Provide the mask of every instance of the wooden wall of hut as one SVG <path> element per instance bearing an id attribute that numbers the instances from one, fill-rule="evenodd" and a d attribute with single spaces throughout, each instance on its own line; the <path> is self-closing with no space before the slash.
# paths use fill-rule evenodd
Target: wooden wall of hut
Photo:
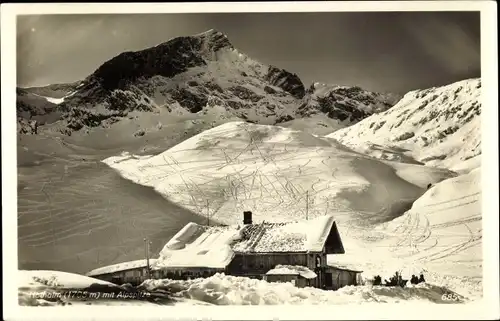
<path id="1" fill-rule="evenodd" d="M 159 272 L 159 278 L 165 278 L 175 280 L 185 280 L 199 278 L 206 278 L 214 275 L 217 273 L 224 273 L 224 269 L 217 269 L 201 267 L 188 267 L 184 268 L 180 267 L 178 268 L 172 268 L 162 268 Z"/>
<path id="2" fill-rule="evenodd" d="M 91 276 L 97 279 L 114 283 L 119 285 L 127 283 L 134 285 L 138 285 L 148 278 L 147 269 L 145 268 L 135 268 L 137 269 L 132 269 L 120 271 L 99 275 Z"/>
<path id="3" fill-rule="evenodd" d="M 349 285 L 358 285 L 358 272 L 340 269 L 332 268 L 327 269 L 326 277 L 328 280 L 331 276 L 331 283 L 329 281 L 325 281 L 327 285 L 327 289 L 329 289 L 331 284 L 331 289 L 336 290 Z"/>

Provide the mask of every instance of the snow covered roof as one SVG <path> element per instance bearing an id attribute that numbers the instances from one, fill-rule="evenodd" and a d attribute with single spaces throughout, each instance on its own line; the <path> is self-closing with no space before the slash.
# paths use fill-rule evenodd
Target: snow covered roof
<path id="1" fill-rule="evenodd" d="M 361 270 L 352 264 L 341 263 L 343 264 L 335 263 L 327 263 L 328 267 L 332 267 L 339 270 L 343 270 L 348 271 L 360 273 L 364 271 Z"/>
<path id="2" fill-rule="evenodd" d="M 161 251 L 157 267 L 190 267 L 223 268 L 229 264 L 236 253 L 316 252 L 321 252 L 325 246 L 329 254 L 345 252 L 332 214 L 310 220 L 285 223 L 266 223 L 250 224 L 242 226 L 214 226 L 210 227 L 189 223 L 170 240 Z"/>
<path id="3" fill-rule="evenodd" d="M 257 253 L 282 252 L 321 252 L 329 236 L 338 237 L 336 239 L 340 252 L 343 252 L 343 248 L 334 219 L 333 215 L 324 215 L 311 220 L 307 220 L 285 223 L 263 223 L 245 226 L 242 232 L 244 238 L 233 246 L 234 252 L 253 252 Z"/>
<path id="4" fill-rule="evenodd" d="M 193 223 L 188 223 L 185 227 L 178 232 L 164 247 L 161 252 L 157 263 L 157 267 L 194 267 L 217 268 L 223 268 L 229 264 L 234 256 L 234 254 L 231 248 L 231 244 L 241 237 L 240 231 L 234 227 L 220 226 L 207 227 Z"/>
<path id="5" fill-rule="evenodd" d="M 267 275 L 299 275 L 303 277 L 308 279 L 312 279 L 317 277 L 316 273 L 315 273 L 308 268 L 303 266 L 278 265 L 273 269 L 269 270 L 266 274 Z"/>
<path id="6" fill-rule="evenodd" d="M 129 261 L 120 263 L 102 267 L 98 268 L 86 273 L 87 276 L 91 276 L 107 274 L 116 272 L 145 267 L 148 265 L 145 259 L 139 259 L 141 260 Z M 150 266 L 152 266 L 156 263 L 156 259 L 149 259 Z"/>

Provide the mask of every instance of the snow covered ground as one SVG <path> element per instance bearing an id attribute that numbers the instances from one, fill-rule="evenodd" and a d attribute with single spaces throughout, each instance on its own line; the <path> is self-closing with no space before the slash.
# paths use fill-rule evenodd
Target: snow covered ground
<path id="1" fill-rule="evenodd" d="M 401 271 L 405 279 L 422 272 L 431 284 L 443 286 L 469 299 L 476 299 L 482 296 L 482 274 L 480 180 L 479 169 L 458 174 L 446 170 L 421 165 L 416 162 L 409 163 L 375 159 L 350 150 L 331 139 L 281 127 L 249 124 L 242 122 L 231 122 L 203 132 L 160 154 L 146 157 L 116 156 L 103 161 L 134 182 L 152 187 L 167 198 L 202 215 L 209 211 L 211 220 L 232 224 L 242 223 L 244 209 L 253 211 L 254 221 L 279 222 L 306 218 L 306 207 L 309 219 L 333 213 L 347 253 L 329 256 L 329 263 L 363 270 L 365 280 L 377 275 L 387 279 L 397 271 Z M 426 190 L 429 183 L 434 185 Z"/>
<path id="2" fill-rule="evenodd" d="M 360 152 L 377 158 L 402 160 L 413 159 L 431 166 L 442 167 L 451 169 L 457 166 L 462 167 L 466 165 L 471 166 L 464 169 L 473 169 L 481 164 L 477 161 L 467 161 L 481 154 L 481 78 L 460 81 L 446 86 L 414 91 L 408 93 L 393 107 L 385 112 L 373 115 L 352 126 L 334 132 L 328 135 L 345 145 Z"/>
<path id="3" fill-rule="evenodd" d="M 438 182 L 454 175 L 451 171 L 414 165 L 380 161 L 352 152 L 332 139 L 314 136 L 310 134 L 281 127 L 251 124 L 243 122 L 230 122 L 206 131 L 189 139 L 158 155 L 147 157 L 134 157 L 130 155 L 123 155 L 107 158 L 103 162 L 120 172 L 122 176 L 139 184 L 153 187 L 158 192 L 174 202 L 202 215 L 209 215 L 211 220 L 229 224 L 241 223 L 244 210 L 252 210 L 254 222 L 266 221 L 271 222 L 309 218 L 334 212 L 338 221 L 343 222 L 355 220 L 362 224 L 369 222 L 387 221 L 402 214 L 402 209 L 407 207 L 424 192 L 426 184 Z"/>
<path id="4" fill-rule="evenodd" d="M 59 271 L 45 270 L 20 270 L 17 275 L 18 289 L 18 302 L 20 306 L 56 306 L 75 305 L 79 306 L 90 305 L 131 305 L 135 306 L 140 305 L 152 305 L 161 304 L 161 302 L 171 304 L 172 300 L 167 297 L 161 297 L 164 301 L 149 299 L 155 294 L 145 291 L 139 291 L 90 277 L 77 274 Z"/>
<path id="5" fill-rule="evenodd" d="M 345 255 L 328 257 L 330 263 L 353 265 L 362 269 L 365 278 L 371 278 L 375 275 L 380 275 L 387 280 L 396 271 L 401 271 L 403 278 L 409 279 L 412 274 L 424 273 L 427 281 L 444 286 L 469 298 L 478 298 L 482 296 L 482 218 L 480 169 L 475 169 L 469 173 L 442 181 L 431 188 L 415 202 L 410 210 L 403 215 L 389 222 L 377 225 L 364 230 L 359 227 L 351 229 L 344 241 L 351 246 Z"/>
<path id="6" fill-rule="evenodd" d="M 444 287 L 427 284 L 421 284 L 404 288 L 379 286 L 348 286 L 335 291 L 325 291 L 320 289 L 308 287 L 304 288 L 297 288 L 291 282 L 283 283 L 271 283 L 261 280 L 217 274 L 209 278 L 201 278 L 185 281 L 163 279 L 165 280 L 148 280 L 142 284 L 147 290 L 167 289 L 172 292 L 174 296 L 190 300 L 200 301 L 217 305 L 271 305 L 292 304 L 305 305 L 334 304 L 338 305 L 368 303 L 399 303 L 403 302 L 414 303 L 426 302 L 431 303 L 460 303 L 468 300 Z M 443 294 L 455 295 L 455 300 L 446 301 L 442 299 Z"/>
<path id="7" fill-rule="evenodd" d="M 70 97 L 74 95 L 77 92 L 75 91 L 73 92 L 71 92 L 63 97 L 59 98 L 56 98 L 47 96 L 43 96 L 33 93 L 33 95 L 43 98 L 52 103 L 58 105 L 62 103 L 65 99 Z"/>
<path id="8" fill-rule="evenodd" d="M 103 286 L 100 288 L 117 289 L 117 286 L 108 282 L 77 274 L 59 271 L 41 270 L 20 270 L 18 274 L 18 289 L 19 305 L 24 306 L 50 306 L 70 304 L 74 303 L 70 294 L 72 291 L 77 291 L 87 289 L 93 286 Z M 78 294 L 74 292 L 73 295 Z"/>
<path id="9" fill-rule="evenodd" d="M 99 284 L 101 285 L 116 286 L 111 283 L 97 279 L 72 273 L 58 271 L 44 270 L 20 270 L 18 276 L 18 286 L 21 288 L 40 289 L 49 288 L 74 289 L 90 287 L 93 284 Z"/>

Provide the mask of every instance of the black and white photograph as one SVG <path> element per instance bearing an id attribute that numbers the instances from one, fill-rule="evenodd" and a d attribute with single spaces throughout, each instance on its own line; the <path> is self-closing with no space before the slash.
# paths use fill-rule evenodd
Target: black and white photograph
<path id="1" fill-rule="evenodd" d="M 403 308 L 399 319 L 419 318 L 419 312 L 438 307 L 461 307 L 491 301 L 486 289 L 494 289 L 497 302 L 476 313 L 498 318 L 498 242 L 498 119 L 496 43 L 496 2 L 428 1 L 438 5 L 455 4 L 450 10 L 411 6 L 407 9 L 397 1 L 385 3 L 386 10 L 363 10 L 363 3 L 343 4 L 326 1 L 326 10 L 314 2 L 316 10 L 286 10 L 288 3 L 274 3 L 274 10 L 251 3 L 218 4 L 219 12 L 207 3 L 194 3 L 184 12 L 171 4 L 134 11 L 129 5 L 89 5 L 89 13 L 81 4 L 34 10 L 28 4 L 9 19 L 16 23 L 1 31 L 13 39 L 1 49 L 12 56 L 2 73 L 2 175 L 4 232 L 13 237 L 4 240 L 4 282 L 9 278 L 16 290 L 9 296 L 16 306 L 34 308 L 35 315 L 59 308 L 70 317 L 73 308 L 97 308 L 184 309 L 254 306 L 311 306 L 362 310 Z M 5 272 L 5 264 L 12 264 L 14 276 Z M 382 312 L 367 317 L 385 318 Z M 298 318 L 316 318 L 305 313 Z"/>

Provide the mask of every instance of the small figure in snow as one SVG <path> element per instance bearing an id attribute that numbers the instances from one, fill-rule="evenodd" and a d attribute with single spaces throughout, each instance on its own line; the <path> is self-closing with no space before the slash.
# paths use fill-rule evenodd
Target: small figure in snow
<path id="1" fill-rule="evenodd" d="M 416 275 L 412 275 L 411 280 L 410 279 L 411 284 L 418 284 L 419 282 L 419 280 L 417 276 Z"/>
<path id="2" fill-rule="evenodd" d="M 432 183 L 430 183 L 427 185 L 427 189 L 430 189 L 432 187 Z"/>
<path id="3" fill-rule="evenodd" d="M 418 281 L 420 281 L 417 283 L 425 283 L 425 279 L 424 278 L 423 273 L 421 273 Z"/>

